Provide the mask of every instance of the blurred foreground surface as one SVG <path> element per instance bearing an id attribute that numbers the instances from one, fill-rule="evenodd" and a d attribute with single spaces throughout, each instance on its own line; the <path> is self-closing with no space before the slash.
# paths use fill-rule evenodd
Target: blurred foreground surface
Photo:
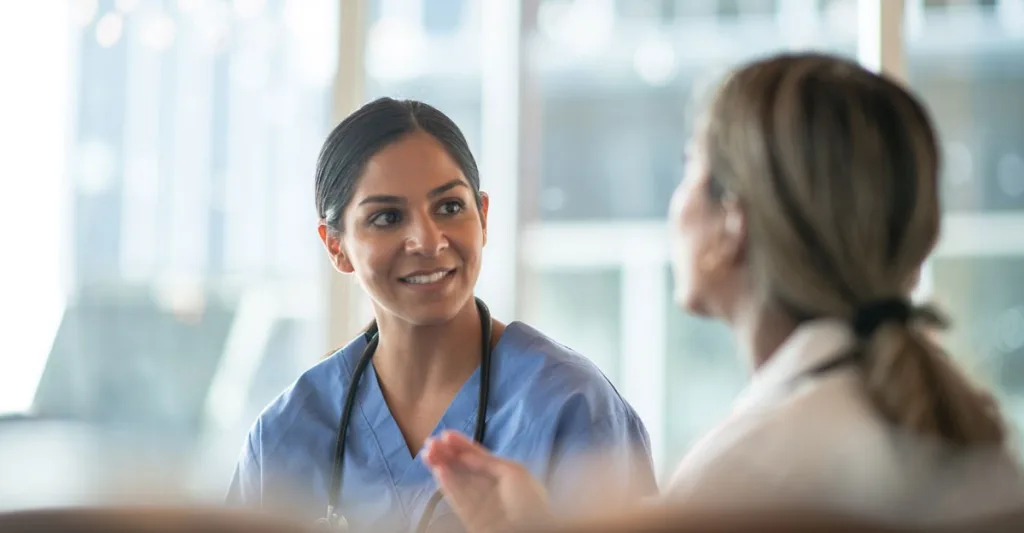
<path id="1" fill-rule="evenodd" d="M 193 460 L 194 450 L 182 449 L 178 443 L 156 432 L 71 421 L 19 417 L 0 419 L 0 532 L 90 531 L 133 532 L 209 531 L 306 531 L 307 525 L 222 509 L 220 505 L 229 477 L 216 465 Z M 705 510 L 665 505 L 634 511 L 607 513 L 612 506 L 594 506 L 606 511 L 602 516 L 571 524 L 552 525 L 547 531 L 562 533 L 605 531 L 668 532 L 826 531 L 859 532 L 1024 532 L 1024 509 L 981 520 L 927 529 L 880 527 L 839 517 L 803 512 L 741 513 L 710 513 Z"/>
<path id="2" fill-rule="evenodd" d="M 196 451 L 153 429 L 143 431 L 136 427 L 111 426 L 68 420 L 52 420 L 18 417 L 0 419 L 0 512 L 67 506 L 94 506 L 98 505 L 192 503 L 217 504 L 223 496 L 230 478 L 230 468 L 219 463 L 211 465 L 204 462 L 203 455 L 210 453 L 210 448 L 196 456 Z"/>
<path id="3" fill-rule="evenodd" d="M 1024 513 L 981 522 L 931 529 L 903 529 L 871 525 L 839 517 L 797 512 L 741 515 L 718 515 L 664 508 L 653 508 L 623 516 L 548 528 L 545 533 L 594 533 L 609 532 L 662 533 L 729 533 L 770 532 L 807 533 L 825 531 L 840 533 L 958 533 L 977 532 L 1006 533 L 1024 530 Z M 89 533 L 95 532 L 124 533 L 228 532 L 271 533 L 296 533 L 315 530 L 309 527 L 260 515 L 204 508 L 174 507 L 101 508 L 25 511 L 14 513 L 0 513 L 0 531 L 12 533 L 46 533 L 50 532 Z"/>

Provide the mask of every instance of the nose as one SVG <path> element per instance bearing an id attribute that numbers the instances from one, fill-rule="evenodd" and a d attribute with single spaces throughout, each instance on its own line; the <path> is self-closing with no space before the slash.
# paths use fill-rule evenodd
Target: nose
<path id="1" fill-rule="evenodd" d="M 435 257 L 448 248 L 449 244 L 447 238 L 442 230 L 431 217 L 418 217 L 415 223 L 408 225 L 409 231 L 405 243 L 406 253 L 422 255 L 428 257 Z"/>

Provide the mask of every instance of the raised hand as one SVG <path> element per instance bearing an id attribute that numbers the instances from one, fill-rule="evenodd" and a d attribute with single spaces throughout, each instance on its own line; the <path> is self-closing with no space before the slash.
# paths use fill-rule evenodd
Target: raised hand
<path id="1" fill-rule="evenodd" d="M 549 516 L 546 489 L 521 464 L 494 456 L 481 446 L 464 436 L 455 432 L 444 432 L 441 436 L 426 443 L 423 459 L 431 469 L 449 503 L 470 533 L 489 533 L 503 531 L 544 520 Z"/>

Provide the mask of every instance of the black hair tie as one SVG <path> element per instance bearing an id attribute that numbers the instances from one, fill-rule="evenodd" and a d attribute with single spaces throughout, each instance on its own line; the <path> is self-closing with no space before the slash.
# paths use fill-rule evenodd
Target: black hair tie
<path id="1" fill-rule="evenodd" d="M 869 338 L 879 326 L 887 322 L 896 322 L 904 324 L 910 319 L 912 310 L 910 304 L 904 299 L 893 298 L 871 302 L 862 306 L 856 311 L 853 321 L 853 328 L 857 337 L 863 339 Z"/>
<path id="2" fill-rule="evenodd" d="M 853 324 L 853 331 L 859 339 L 868 339 L 883 323 L 892 322 L 906 324 L 912 319 L 921 319 L 930 325 L 940 327 L 946 327 L 946 320 L 936 311 L 929 306 L 915 307 L 907 300 L 902 298 L 891 298 L 874 301 L 860 307 L 854 315 Z"/>

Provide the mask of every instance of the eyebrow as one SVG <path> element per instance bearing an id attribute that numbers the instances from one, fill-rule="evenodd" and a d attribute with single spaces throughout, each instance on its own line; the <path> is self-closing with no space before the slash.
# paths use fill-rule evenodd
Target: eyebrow
<path id="1" fill-rule="evenodd" d="M 372 195 L 360 200 L 359 205 L 375 203 L 395 205 L 404 203 L 407 200 L 403 197 L 392 195 Z M 428 192 L 428 198 L 434 198 L 443 194 L 453 189 L 461 186 L 466 188 L 467 184 L 463 180 L 457 178 L 435 188 Z"/>
<path id="2" fill-rule="evenodd" d="M 461 179 L 456 178 L 440 186 L 433 189 L 428 193 L 428 197 L 434 198 L 443 194 L 457 187 L 467 187 L 466 183 Z"/>
<path id="3" fill-rule="evenodd" d="M 371 203 L 394 204 L 400 204 L 404 202 L 404 198 L 398 196 L 388 195 L 372 195 L 362 199 L 359 203 L 359 205 L 371 204 Z"/>

